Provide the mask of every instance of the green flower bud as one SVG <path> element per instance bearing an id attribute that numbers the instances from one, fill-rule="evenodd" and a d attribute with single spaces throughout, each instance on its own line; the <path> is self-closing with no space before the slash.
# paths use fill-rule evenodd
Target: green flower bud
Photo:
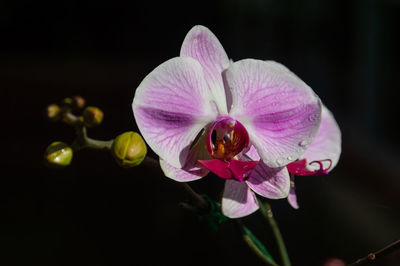
<path id="1" fill-rule="evenodd" d="M 73 151 L 71 147 L 70 147 L 66 144 L 62 142 L 57 141 L 52 143 L 47 147 L 47 148 L 44 155 L 46 161 L 49 165 L 54 166 L 62 167 L 67 166 L 70 164 L 73 156 Z"/>
<path id="2" fill-rule="evenodd" d="M 116 137 L 112 145 L 111 151 L 118 164 L 123 167 L 127 168 L 136 166 L 140 164 L 144 159 L 147 153 L 147 148 L 145 143 L 141 136 L 135 132 L 129 131 L 131 132 L 126 132 Z"/>
<path id="3" fill-rule="evenodd" d="M 87 106 L 83 112 L 83 120 L 84 124 L 88 127 L 93 127 L 98 125 L 102 122 L 103 118 L 103 113 L 99 108 L 91 106 Z"/>
<path id="4" fill-rule="evenodd" d="M 50 104 L 46 109 L 46 115 L 50 120 L 55 121 L 59 120 L 61 117 L 61 108 L 56 104 Z"/>
<path id="5" fill-rule="evenodd" d="M 73 99 L 69 97 L 65 98 L 64 98 L 62 102 L 62 105 L 65 106 L 72 106 L 73 102 Z"/>

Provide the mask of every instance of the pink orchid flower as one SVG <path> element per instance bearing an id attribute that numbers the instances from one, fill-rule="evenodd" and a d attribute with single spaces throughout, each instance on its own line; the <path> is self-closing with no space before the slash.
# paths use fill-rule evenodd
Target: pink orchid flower
<path id="1" fill-rule="evenodd" d="M 195 26 L 189 32 L 183 42 L 179 56 L 166 61 L 156 68 L 144 79 L 136 90 L 132 106 L 137 124 L 144 138 L 153 151 L 160 157 L 160 164 L 166 176 L 180 182 L 186 182 L 196 180 L 207 175 L 209 171 L 226 180 L 222 201 L 222 213 L 231 218 L 243 217 L 259 209 L 255 194 L 272 199 L 287 198 L 290 188 L 290 176 L 286 165 L 295 161 L 305 152 L 317 133 L 321 120 L 321 102 L 312 89 L 281 64 L 271 61 L 246 59 L 235 62 L 230 61 L 220 42 L 210 30 L 202 26 Z M 252 147 L 259 159 L 252 159 L 246 154 Z"/>

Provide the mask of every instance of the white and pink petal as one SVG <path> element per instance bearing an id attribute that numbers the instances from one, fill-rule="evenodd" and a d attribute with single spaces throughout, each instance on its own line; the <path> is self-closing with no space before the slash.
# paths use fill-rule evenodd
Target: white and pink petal
<path id="1" fill-rule="evenodd" d="M 182 168 L 177 168 L 173 166 L 164 160 L 160 158 L 160 166 L 164 173 L 164 175 L 176 181 L 181 182 L 187 182 L 197 180 L 205 176 L 209 173 L 209 170 L 202 165 L 198 160 L 207 160 L 211 159 L 211 158 L 206 149 L 205 146 L 207 135 L 205 130 L 200 136 L 195 144 L 191 148 L 184 165 Z"/>
<path id="2" fill-rule="evenodd" d="M 250 176 L 246 182 L 249 187 L 255 192 L 261 196 L 272 199 L 278 199 L 285 198 L 288 196 L 290 188 L 290 177 L 286 167 L 281 167 L 271 168 L 266 165 L 263 161 L 260 161 L 255 168 Z"/>
<path id="3" fill-rule="evenodd" d="M 287 198 L 290 205 L 295 209 L 299 209 L 299 207 L 297 199 L 296 191 L 295 189 L 294 176 L 291 176 L 290 181 L 290 189 L 289 194 Z"/>
<path id="4" fill-rule="evenodd" d="M 223 47 L 215 35 L 206 27 L 198 25 L 193 27 L 186 36 L 181 47 L 180 56 L 185 57 L 190 57 L 196 59 L 201 65 L 204 71 L 206 81 L 209 87 L 210 92 L 221 114 L 227 114 L 227 108 L 224 85 L 221 73 L 230 65 L 230 61 Z"/>
<path id="5" fill-rule="evenodd" d="M 255 195 L 250 189 L 245 182 L 239 182 L 235 180 L 225 180 L 225 186 L 221 206 L 223 214 L 230 218 L 238 218 L 246 216 L 254 212 L 259 208 L 257 200 Z"/>
<path id="6" fill-rule="evenodd" d="M 321 161 L 325 169 L 329 168 L 328 171 L 331 171 L 338 163 L 341 152 L 341 132 L 339 127 L 333 115 L 326 107 L 327 106 L 322 105 L 322 112 L 321 123 L 320 127 L 316 136 L 313 140 L 311 144 L 301 157 L 307 159 L 309 170 L 319 170 L 320 166 L 316 163 L 309 164 L 315 161 Z M 331 161 L 330 163 L 328 159 Z"/>
<path id="7" fill-rule="evenodd" d="M 188 182 L 192 181 L 197 180 L 205 176 L 209 173 L 209 170 L 205 168 L 200 165 L 193 164 L 186 165 L 182 168 L 177 168 L 171 165 L 164 160 L 160 158 L 160 164 L 161 168 L 163 171 L 165 176 L 179 182 Z"/>
<path id="8" fill-rule="evenodd" d="M 259 161 L 260 159 L 260 157 L 256 149 L 252 144 L 249 149 L 245 152 L 247 159 L 254 161 Z"/>
<path id="9" fill-rule="evenodd" d="M 190 147 L 197 134 L 209 123 L 215 120 L 216 116 L 211 102 L 208 88 L 204 78 L 203 70 L 199 62 L 191 58 L 176 57 L 165 62 L 152 71 L 141 83 L 136 91 L 132 106 L 137 125 L 144 138 L 153 151 L 157 154 L 164 160 L 176 168 L 182 168 L 186 162 Z"/>
<path id="10" fill-rule="evenodd" d="M 225 77 L 232 96 L 232 104 L 230 112 L 230 116 L 241 122 L 249 132 L 251 142 L 255 147 L 259 155 L 266 164 L 271 167 L 282 167 L 295 160 L 305 151 L 317 133 L 321 118 L 321 105 L 319 99 L 311 88 L 285 67 L 278 63 L 271 61 L 264 61 L 252 59 L 245 59 L 234 63 L 226 70 Z"/>

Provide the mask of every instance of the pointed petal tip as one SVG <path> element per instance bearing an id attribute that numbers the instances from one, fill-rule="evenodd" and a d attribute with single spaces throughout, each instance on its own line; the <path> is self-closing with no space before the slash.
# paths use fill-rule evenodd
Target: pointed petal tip
<path id="1" fill-rule="evenodd" d="M 220 113 L 227 114 L 227 107 L 224 84 L 223 85 L 222 73 L 229 65 L 229 59 L 223 47 L 216 36 L 207 28 L 198 24 L 190 30 L 185 37 L 181 47 L 180 54 L 181 57 L 189 57 L 198 61 L 201 65 L 204 71 L 204 78 L 209 86 L 213 101 L 215 102 Z"/>

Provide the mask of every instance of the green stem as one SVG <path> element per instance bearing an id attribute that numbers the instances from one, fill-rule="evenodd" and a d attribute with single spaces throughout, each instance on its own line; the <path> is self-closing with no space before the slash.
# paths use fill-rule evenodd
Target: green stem
<path id="1" fill-rule="evenodd" d="M 113 142 L 113 140 L 104 141 L 92 139 L 87 136 L 87 130 L 81 118 L 76 116 L 72 114 L 70 108 L 66 108 L 63 112 L 63 121 L 69 125 L 75 127 L 77 137 L 75 141 L 72 146 L 75 151 L 80 150 L 84 148 L 99 149 L 97 150 L 105 149 L 110 150 Z"/>
<path id="2" fill-rule="evenodd" d="M 78 117 L 71 113 L 71 112 L 70 108 L 64 108 L 62 112 L 62 120 L 66 123 L 71 126 L 78 126 L 83 124 L 83 121 Z"/>
<path id="3" fill-rule="evenodd" d="M 242 236 L 245 242 L 254 253 L 267 265 L 278 266 L 278 265 L 274 260 L 270 254 L 262 244 L 252 233 L 246 226 L 242 224 L 242 223 L 238 218 L 237 222 L 240 227 L 241 233 L 242 231 Z"/>
<path id="4" fill-rule="evenodd" d="M 273 216 L 273 214 L 270 205 L 267 203 L 264 204 L 259 200 L 257 198 L 261 213 L 265 217 L 269 224 L 272 230 L 276 242 L 278 246 L 283 266 L 290 266 L 291 264 L 287 251 L 286 247 L 284 243 L 283 239 L 278 226 Z"/>
<path id="5" fill-rule="evenodd" d="M 77 138 L 81 140 L 78 142 L 80 142 L 82 146 L 82 148 L 88 148 L 100 150 L 104 149 L 109 150 L 111 150 L 111 145 L 112 147 L 113 140 L 111 140 L 105 141 L 92 139 L 87 136 L 87 131 L 85 126 L 77 126 Z"/>

